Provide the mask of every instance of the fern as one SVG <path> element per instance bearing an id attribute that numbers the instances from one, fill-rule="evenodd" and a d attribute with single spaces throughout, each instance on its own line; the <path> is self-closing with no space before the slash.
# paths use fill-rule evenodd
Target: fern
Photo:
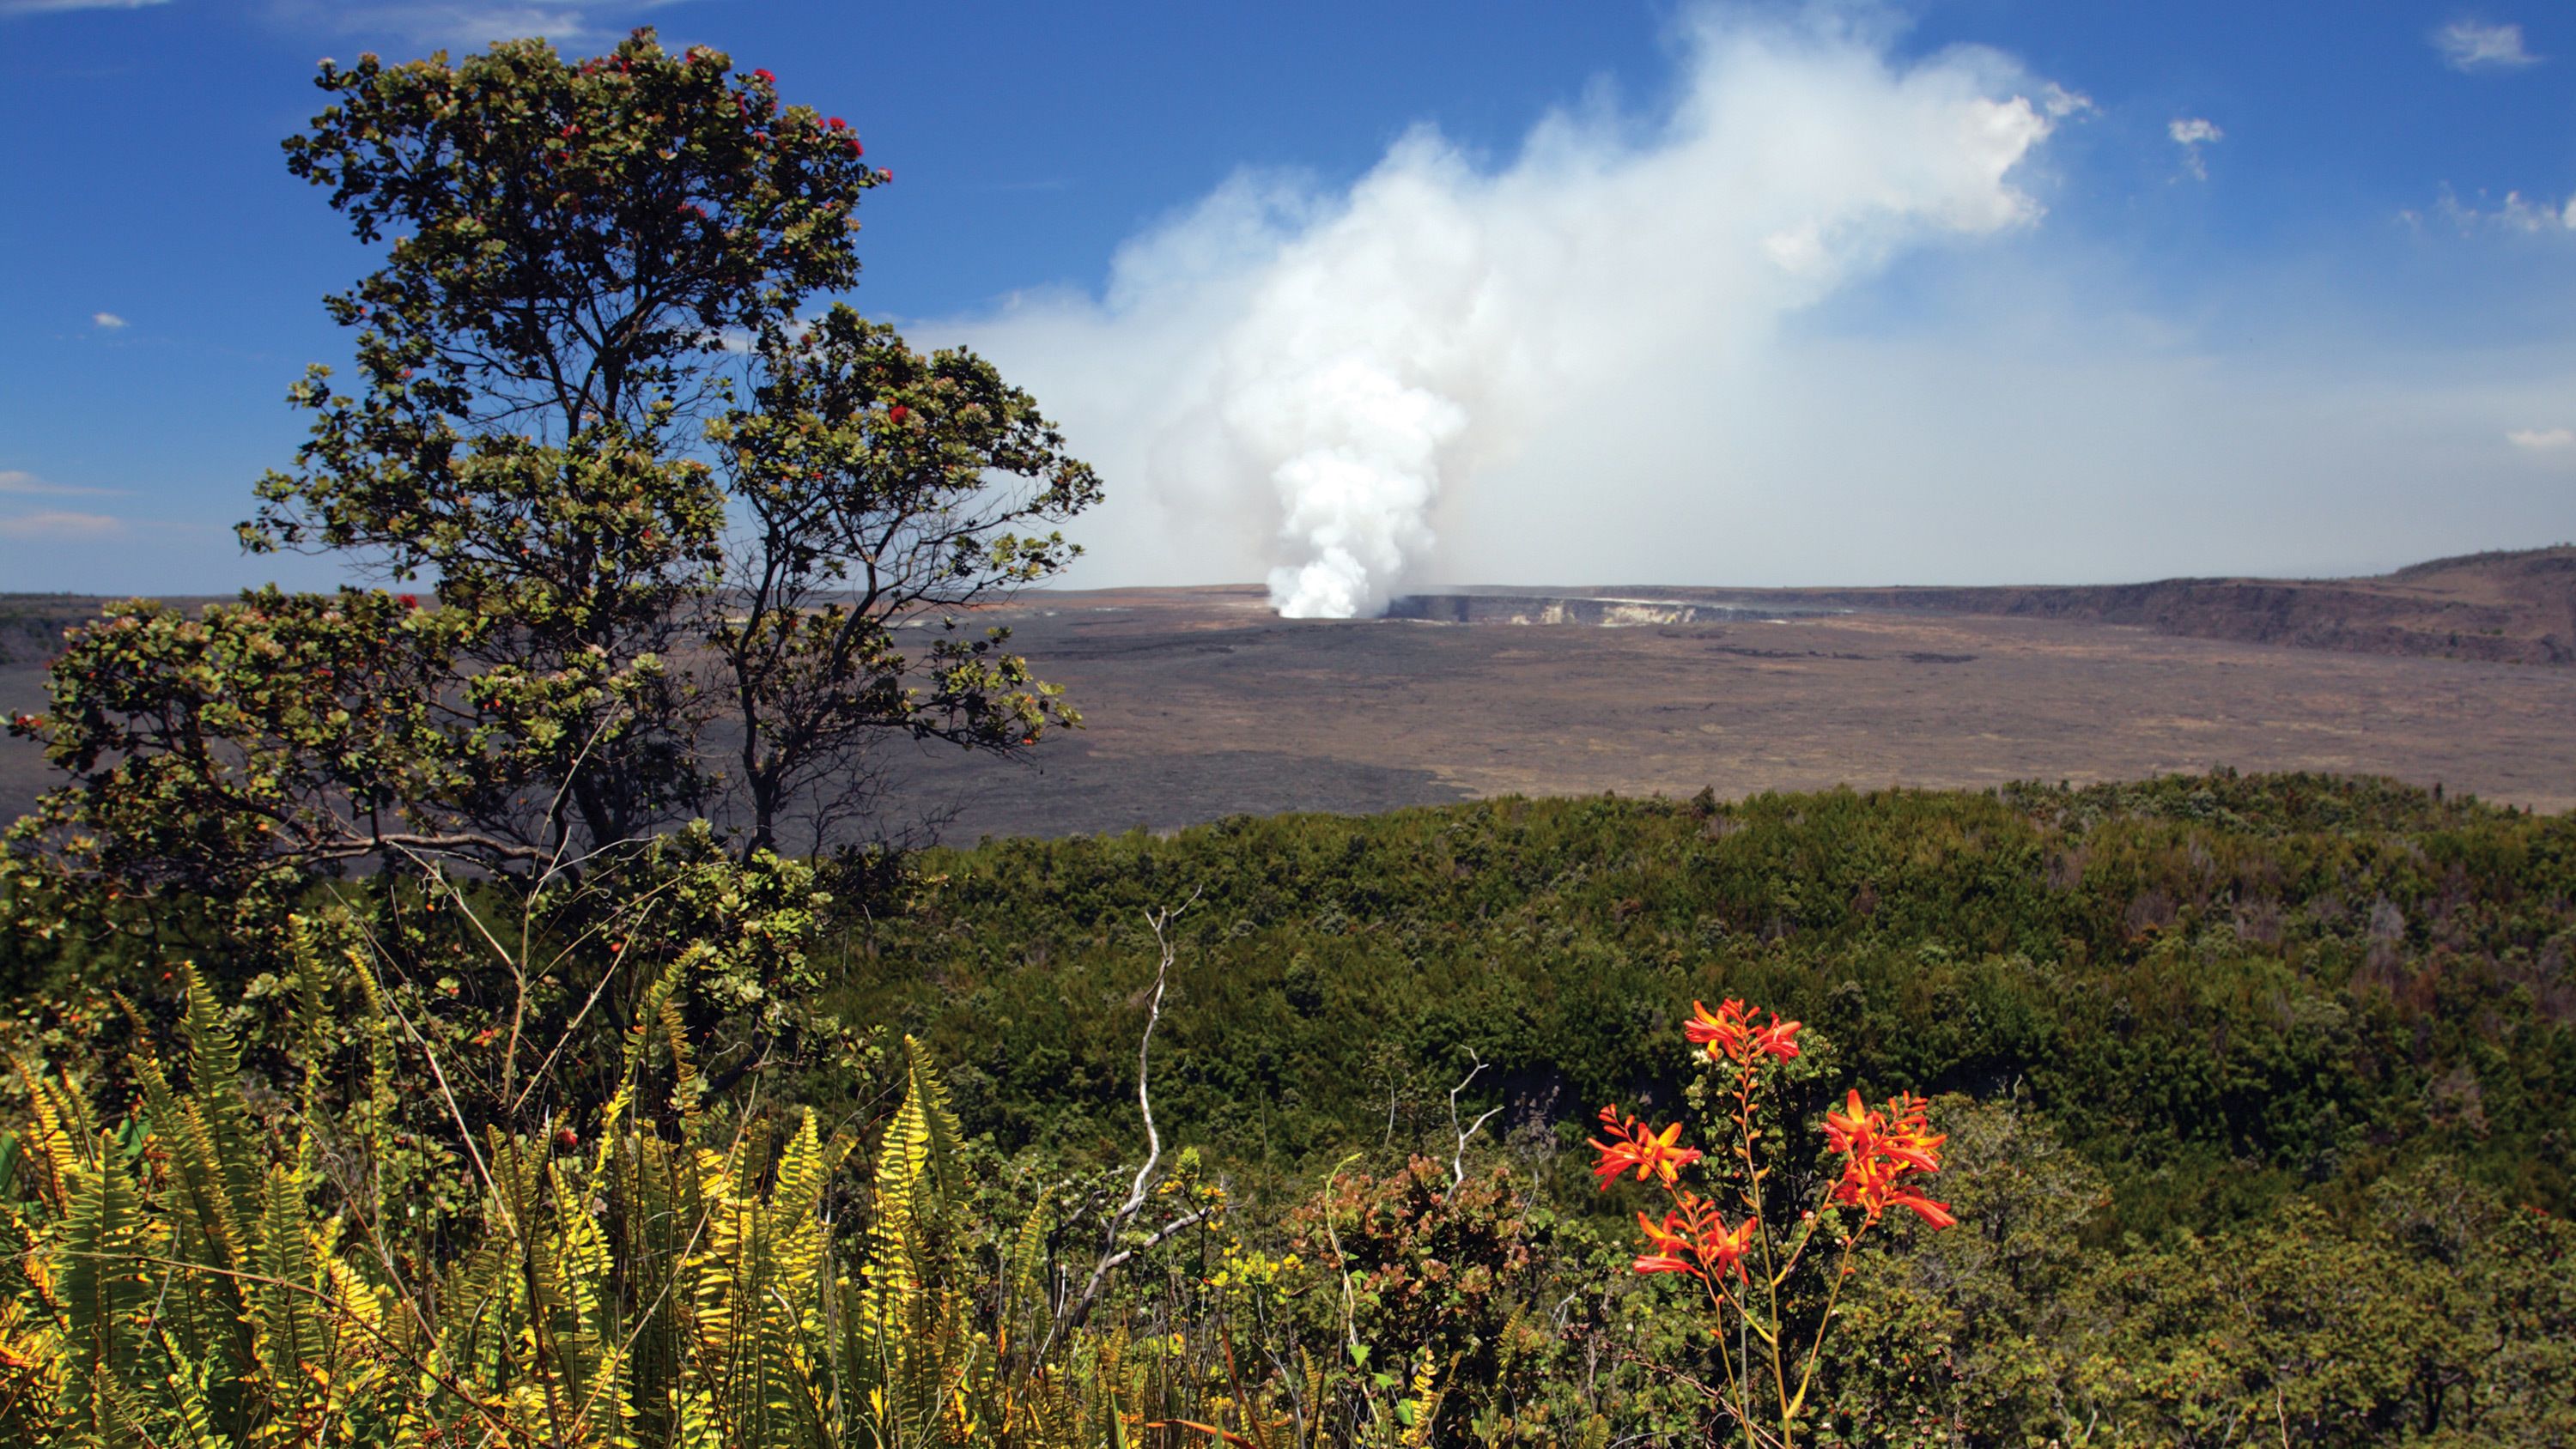
<path id="1" fill-rule="evenodd" d="M 100 1131 L 80 1091 L 33 1075 L 9 1173 L 28 1193 L 0 1214 L 0 1443 L 262 1449 L 345 1443 L 416 1449 L 466 1442 L 511 1449 L 923 1449 L 941 1446 L 1083 1449 L 1135 1445 L 1145 1406 L 1173 1398 L 1159 1354 L 1128 1353 L 1124 1328 L 1073 1335 L 1053 1364 L 1014 1362 L 1007 1346 L 1044 1342 L 1049 1308 L 1042 1284 L 1050 1193 L 1008 1235 L 998 1277 L 968 1260 L 959 1130 L 944 1087 L 921 1045 L 907 1041 L 903 1097 L 876 1155 L 865 1231 L 842 1243 L 824 1207 L 856 1144 L 804 1113 L 779 1132 L 766 1117 L 721 1124 L 709 1109 L 682 1011 L 679 968 L 648 984 L 636 1003 L 614 1092 L 583 1133 L 486 1127 L 471 1147 L 487 1176 L 476 1237 L 389 1244 L 373 1199 L 322 1170 L 402 1119 L 402 1043 L 366 958 L 328 951 L 325 925 L 302 922 L 295 940 L 295 1109 L 265 1119 L 241 1087 L 241 1051 L 212 995 L 191 971 L 178 1062 L 141 1047 L 131 1058 L 139 1102 L 124 1137 Z M 362 1071 L 337 1122 L 320 1087 L 338 1040 L 364 1044 Z"/>

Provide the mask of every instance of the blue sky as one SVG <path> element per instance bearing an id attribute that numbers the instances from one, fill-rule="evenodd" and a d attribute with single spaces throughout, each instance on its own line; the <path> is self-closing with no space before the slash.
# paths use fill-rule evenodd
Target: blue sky
<path id="1" fill-rule="evenodd" d="M 867 200 L 859 306 L 934 342 L 971 341 L 1039 395 L 1110 486 L 1079 583 L 1268 579 L 1293 612 L 1341 612 L 1418 582 L 1962 582 L 2372 570 L 2439 553 L 2576 538 L 2576 13 L 2544 6 L 1927 2 L 1903 7 L 1447 3 L 1289 6 L 498 3 L 0 0 L 0 169 L 13 199 L 0 231 L 0 591 L 189 592 L 331 577 L 320 563 L 242 558 L 229 535 L 261 470 L 287 463 L 303 426 L 281 397 L 304 364 L 347 356 L 317 302 L 370 264 L 317 194 L 286 176 L 276 144 L 316 110 L 313 62 L 370 48 L 397 58 L 533 31 L 588 52 L 640 22 L 777 72 L 785 96 L 849 117 L 898 182 Z"/>

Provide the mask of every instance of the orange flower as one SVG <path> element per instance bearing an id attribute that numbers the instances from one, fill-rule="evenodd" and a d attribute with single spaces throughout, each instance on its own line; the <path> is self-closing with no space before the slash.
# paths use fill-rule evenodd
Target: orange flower
<path id="1" fill-rule="evenodd" d="M 1631 1266 L 1637 1273 L 1684 1272 L 1706 1279 L 1712 1272 L 1721 1278 L 1731 1271 L 1742 1281 L 1748 1281 L 1742 1260 L 1750 1248 L 1756 1220 L 1750 1217 L 1730 1231 L 1712 1203 L 1692 1192 L 1679 1193 L 1679 1210 L 1667 1212 L 1660 1223 L 1640 1212 L 1637 1219 L 1651 1251 L 1636 1257 Z"/>
<path id="2" fill-rule="evenodd" d="M 1853 1089 L 1842 1112 L 1828 1111 L 1825 1128 L 1829 1147 L 1847 1155 L 1843 1175 L 1832 1191 L 1832 1200 L 1862 1209 L 1873 1223 L 1891 1206 L 1902 1206 L 1918 1214 L 1937 1229 L 1956 1223 L 1946 1205 L 1926 1198 L 1907 1182 L 1911 1176 L 1938 1170 L 1938 1153 L 1947 1136 L 1929 1131 L 1926 1099 L 1906 1094 L 1889 1099 L 1884 1112 L 1868 1108 Z"/>
<path id="3" fill-rule="evenodd" d="M 1920 1097 L 1890 1098 L 1889 1111 L 1897 1119 L 1888 1130 L 1881 1146 L 1882 1152 L 1923 1172 L 1937 1171 L 1939 1167 L 1938 1151 L 1946 1141 L 1946 1134 L 1930 1133 L 1925 1112 L 1929 1104 Z"/>
<path id="4" fill-rule="evenodd" d="M 1688 1250 L 1691 1246 L 1687 1235 L 1688 1225 L 1680 1212 L 1668 1212 L 1660 1225 L 1640 1210 L 1637 1215 L 1640 1228 L 1657 1253 L 1672 1254 Z"/>
<path id="5" fill-rule="evenodd" d="M 1731 1232 L 1725 1229 L 1721 1218 L 1711 1210 L 1708 1227 L 1700 1237 L 1701 1258 L 1721 1277 L 1731 1269 L 1741 1281 L 1748 1281 L 1742 1260 L 1749 1250 L 1757 1221 L 1749 1216 Z"/>
<path id="6" fill-rule="evenodd" d="M 1679 1213 L 1667 1213 L 1662 1223 L 1658 1224 L 1641 1211 L 1636 1216 L 1653 1252 L 1634 1257 L 1631 1268 L 1638 1273 L 1677 1272 L 1705 1276 L 1694 1260 L 1697 1256 L 1686 1233 L 1687 1226 Z"/>
<path id="7" fill-rule="evenodd" d="M 1632 1166 L 1640 1182 L 1656 1176 L 1669 1188 L 1678 1181 L 1678 1170 L 1700 1159 L 1702 1154 L 1696 1149 L 1676 1145 L 1681 1126 L 1678 1121 L 1657 1132 L 1636 1118 L 1622 1118 L 1615 1106 L 1604 1106 L 1599 1116 L 1607 1134 L 1616 1140 L 1608 1144 L 1595 1138 L 1589 1142 L 1600 1154 L 1594 1170 L 1602 1188 Z"/>
<path id="8" fill-rule="evenodd" d="M 1750 1044 L 1752 1054 L 1768 1054 L 1784 1060 L 1796 1057 L 1801 1053 L 1793 1037 L 1803 1027 L 1799 1021 L 1781 1021 L 1774 1013 L 1772 1025 L 1756 1033 Z"/>
<path id="9" fill-rule="evenodd" d="M 1711 1058 L 1740 1060 L 1748 1033 L 1745 1004 L 1739 999 L 1727 999 L 1714 1014 L 1699 1001 L 1693 1002 L 1693 1019 L 1683 1025 L 1686 1038 L 1693 1043 L 1707 1045 Z"/>
<path id="10" fill-rule="evenodd" d="M 1729 998 L 1714 1012 L 1695 1000 L 1692 1019 L 1684 1024 L 1685 1036 L 1694 1043 L 1706 1045 L 1710 1058 L 1744 1063 L 1765 1054 L 1785 1060 L 1800 1055 L 1794 1036 L 1802 1027 L 1802 1022 L 1786 1021 L 1760 1007 L 1748 1008 L 1742 1000 Z M 1772 1018 L 1769 1027 L 1754 1027 L 1755 1018 L 1767 1014 Z"/>
<path id="11" fill-rule="evenodd" d="M 1841 1153 L 1867 1153 L 1884 1120 L 1865 1106 L 1857 1090 L 1849 1091 L 1846 1111 L 1839 1113 L 1828 1109 L 1825 1128 L 1829 1149 Z"/>
<path id="12" fill-rule="evenodd" d="M 1899 1188 L 1888 1196 L 1888 1205 L 1905 1207 L 1917 1213 L 1935 1229 L 1944 1229 L 1955 1225 L 1957 1219 L 1949 1212 L 1946 1204 L 1930 1200 L 1910 1189 Z"/>

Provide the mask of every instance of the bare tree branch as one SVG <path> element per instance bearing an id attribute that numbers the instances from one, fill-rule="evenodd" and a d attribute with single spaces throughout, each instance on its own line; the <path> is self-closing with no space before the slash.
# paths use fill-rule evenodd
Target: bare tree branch
<path id="1" fill-rule="evenodd" d="M 1458 1125 L 1458 1097 L 1487 1066 L 1471 1047 L 1469 1053 L 1473 1065 L 1469 1073 L 1450 1089 L 1448 1096 L 1450 1125 L 1456 1141 L 1453 1157 L 1453 1181 L 1443 1201 L 1451 1200 L 1464 1180 L 1463 1154 L 1469 1142 L 1491 1118 L 1503 1109 L 1500 1104 L 1478 1116 L 1470 1126 L 1461 1131 Z"/>
<path id="2" fill-rule="evenodd" d="M 1200 899 L 1201 887 L 1178 907 L 1153 909 L 1146 918 L 1158 946 L 1158 962 L 1145 1025 L 1140 1038 L 1138 1099 L 1148 1141 L 1148 1154 L 1132 1180 L 1128 1196 L 1112 1214 L 1106 1228 L 1102 1251 L 1080 1295 L 1058 1313 L 1038 1351 L 1041 1362 L 1061 1335 L 1079 1328 L 1087 1319 L 1112 1272 L 1138 1250 L 1118 1251 L 1117 1238 L 1145 1203 L 1161 1153 L 1161 1142 L 1151 1109 L 1149 1085 L 1150 1042 L 1160 1014 L 1175 950 L 1166 927 Z M 1206 1216 L 1202 1210 L 1166 1226 L 1139 1247 L 1153 1247 L 1176 1231 Z"/>

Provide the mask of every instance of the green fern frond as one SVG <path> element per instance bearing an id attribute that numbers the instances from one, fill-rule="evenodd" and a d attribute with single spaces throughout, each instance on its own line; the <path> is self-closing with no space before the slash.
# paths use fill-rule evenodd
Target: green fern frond
<path id="1" fill-rule="evenodd" d="M 335 1336 L 325 1306 L 316 1300 L 315 1265 L 308 1230 L 309 1217 L 300 1184 L 289 1167 L 272 1167 L 264 1189 L 264 1221 L 254 1261 L 260 1280 L 251 1285 L 252 1308 L 261 1374 L 281 1410 L 297 1416 L 309 1401 L 314 1372 L 328 1373 L 335 1367 L 331 1350 Z"/>
<path id="2" fill-rule="evenodd" d="M 70 1207 L 52 1256 L 59 1267 L 49 1283 L 48 1302 L 62 1328 L 65 1347 L 73 1361 L 68 1390 L 76 1419 L 104 1438 L 131 1437 L 119 1400 L 124 1376 L 142 1363 L 149 1344 L 141 1321 L 149 1301 L 150 1283 L 141 1260 L 149 1256 L 150 1236 L 143 1199 L 120 1161 L 108 1155 L 97 1170 L 75 1180 Z"/>
<path id="3" fill-rule="evenodd" d="M 235 1195 L 236 1175 L 227 1170 L 204 1111 L 191 1111 L 175 1094 L 156 1056 L 145 1047 L 129 1058 L 157 1139 L 163 1149 L 186 1211 L 180 1222 L 183 1245 L 194 1246 L 197 1239 L 211 1252 L 203 1260 L 226 1270 L 247 1271 L 256 1226 L 244 1216 L 250 1205 Z"/>
<path id="4" fill-rule="evenodd" d="M 189 1044 L 190 1089 L 183 1107 L 199 1121 L 210 1142 L 229 1197 L 246 1225 L 256 1222 L 261 1156 L 240 1091 L 241 1060 L 238 1046 L 200 969 L 190 960 L 183 963 L 186 1005 L 180 1030 Z"/>
<path id="5" fill-rule="evenodd" d="M 1044 1254 L 1047 1213 L 1052 1201 L 1053 1187 L 1043 1187 L 1015 1237 L 1009 1260 L 1005 1265 L 1003 1293 L 997 1316 L 1006 1329 L 1022 1313 L 1043 1305 L 1039 1279 Z"/>
<path id="6" fill-rule="evenodd" d="M 84 1098 L 63 1083 L 37 1076 L 22 1063 L 15 1064 L 29 1099 L 32 1124 L 24 1139 L 31 1149 L 26 1160 L 37 1195 L 59 1214 L 68 1213 L 78 1180 L 94 1163 L 94 1156 L 87 1149 L 95 1140 L 96 1129 Z"/>

